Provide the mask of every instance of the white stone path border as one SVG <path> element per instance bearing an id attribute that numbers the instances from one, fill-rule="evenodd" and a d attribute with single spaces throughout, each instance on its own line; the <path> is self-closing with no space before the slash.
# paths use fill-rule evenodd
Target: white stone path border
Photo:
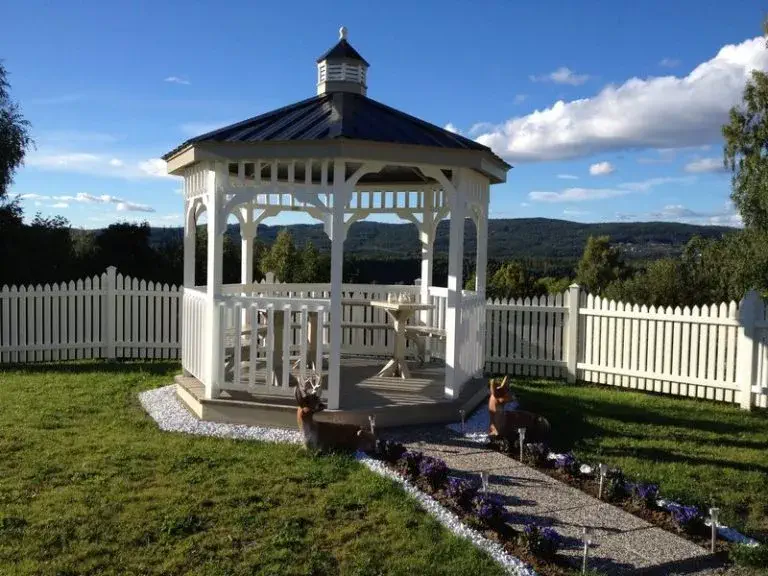
<path id="1" fill-rule="evenodd" d="M 461 435 L 466 439 L 472 442 L 483 444 L 488 441 L 488 432 L 490 421 L 488 410 L 481 406 L 472 413 L 465 421 L 463 430 L 460 422 L 448 424 L 446 427 L 452 431 Z M 750 546 L 759 546 L 759 541 L 744 535 L 732 528 L 718 524 L 718 532 L 719 536 L 726 540 L 736 543 L 744 544 Z M 677 503 L 661 499 L 656 503 L 661 507 L 666 509 L 671 505 L 676 505 Z M 591 466 L 587 465 L 582 465 L 582 473 L 591 474 L 593 470 Z M 560 455 L 551 453 L 547 457 L 554 460 Z M 711 523 L 708 519 L 704 522 L 707 526 L 711 526 Z M 517 407 L 517 403 L 512 403 L 513 407 Z"/>
<path id="2" fill-rule="evenodd" d="M 139 400 L 143 408 L 157 423 L 161 430 L 205 436 L 269 442 L 299 444 L 303 440 L 297 430 L 210 422 L 202 421 L 198 419 L 182 406 L 176 395 L 175 384 L 161 388 L 146 391 L 139 394 Z M 515 576 L 536 576 L 535 571 L 517 558 L 505 552 L 501 545 L 486 538 L 477 531 L 462 523 L 459 517 L 381 462 L 358 452 L 355 456 L 360 463 L 375 473 L 399 483 L 410 496 L 416 499 L 423 508 L 442 525 L 459 537 L 469 540 L 474 546 L 487 552 L 509 574 Z"/>

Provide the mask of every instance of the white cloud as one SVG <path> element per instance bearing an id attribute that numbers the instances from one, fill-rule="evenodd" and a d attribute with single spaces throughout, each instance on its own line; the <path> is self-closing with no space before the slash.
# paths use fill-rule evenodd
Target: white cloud
<path id="1" fill-rule="evenodd" d="M 643 181 L 622 183 L 618 185 L 620 188 L 629 190 L 635 192 L 646 192 L 655 187 L 670 184 L 678 184 L 689 185 L 696 181 L 696 177 L 692 176 L 686 176 L 684 177 L 659 177 L 647 179 Z"/>
<path id="2" fill-rule="evenodd" d="M 589 167 L 589 171 L 590 175 L 596 176 L 603 175 L 609 175 L 615 171 L 615 167 L 608 161 L 593 164 Z"/>
<path id="3" fill-rule="evenodd" d="M 561 179 L 570 180 L 578 180 L 579 178 L 578 176 L 570 174 L 559 174 L 558 173 L 557 178 Z"/>
<path id="4" fill-rule="evenodd" d="M 190 85 L 190 81 L 186 79 L 176 76 L 169 76 L 164 79 L 164 82 L 177 84 L 182 85 Z"/>
<path id="5" fill-rule="evenodd" d="M 584 84 L 590 77 L 588 74 L 577 74 L 566 67 L 561 67 L 556 70 L 548 74 L 534 76 L 530 76 L 531 81 L 538 82 L 550 81 L 559 84 L 565 84 L 575 86 Z"/>
<path id="6" fill-rule="evenodd" d="M 167 173 L 167 166 L 165 161 L 159 158 L 153 158 L 139 163 L 139 169 L 146 174 L 153 177 L 166 178 L 173 178 L 173 176 Z"/>
<path id="7" fill-rule="evenodd" d="M 68 208 L 70 203 L 93 204 L 114 204 L 119 212 L 127 211 L 150 212 L 155 212 L 155 209 L 148 205 L 131 202 L 118 197 L 105 194 L 103 195 L 95 195 L 87 193 L 78 193 L 74 196 L 70 195 L 49 196 L 31 193 L 33 194 L 22 194 L 18 196 L 22 200 L 35 200 L 36 205 L 43 205 L 39 200 L 55 201 L 56 203 L 50 206 L 54 208 Z"/>
<path id="8" fill-rule="evenodd" d="M 633 78 L 618 87 L 610 85 L 593 97 L 566 102 L 558 101 L 549 108 L 509 120 L 486 131 L 476 140 L 493 148 L 496 153 L 513 162 L 556 160 L 580 157 L 616 150 L 651 148 L 677 148 L 709 144 L 719 138 L 721 125 L 727 120 L 729 108 L 739 102 L 745 83 L 753 69 L 768 70 L 768 54 L 763 36 L 734 45 L 726 45 L 711 59 L 699 65 L 685 77 L 665 76 L 645 79 Z"/>
<path id="9" fill-rule="evenodd" d="M 444 127 L 444 129 L 450 132 L 457 134 L 461 134 L 461 132 L 456 126 L 449 122 Z"/>
<path id="10" fill-rule="evenodd" d="M 598 189 L 575 187 L 562 190 L 561 192 L 539 191 L 531 191 L 528 195 L 530 200 L 538 202 L 556 203 L 563 202 L 577 202 L 604 199 L 630 194 L 630 190 L 612 189 Z"/>
<path id="11" fill-rule="evenodd" d="M 117 211 L 151 212 L 155 212 L 155 209 L 150 206 L 143 204 L 128 202 L 122 201 L 124 202 L 117 202 L 116 207 Z"/>
<path id="12" fill-rule="evenodd" d="M 694 210 L 679 204 L 665 206 L 660 210 L 644 213 L 617 213 L 617 218 L 621 220 L 638 221 L 658 220 L 679 222 L 706 225 L 704 224 L 738 227 L 744 226 L 741 217 L 735 210 L 733 204 L 728 202 L 722 210 L 706 211 Z"/>
<path id="13" fill-rule="evenodd" d="M 725 167 L 722 158 L 717 158 L 712 157 L 708 158 L 702 158 L 693 160 L 686 164 L 684 168 L 686 172 L 695 173 L 720 172 L 725 172 Z"/>
<path id="14" fill-rule="evenodd" d="M 481 134 L 484 132 L 494 129 L 494 124 L 487 122 L 478 122 L 471 126 L 468 132 L 469 135 L 473 137 Z"/>
<path id="15" fill-rule="evenodd" d="M 516 104 L 520 104 L 526 100 L 528 95 L 524 94 L 517 94 L 514 99 L 514 103 Z"/>
<path id="16" fill-rule="evenodd" d="M 551 203 L 574 202 L 580 202 L 613 198 L 637 192 L 646 192 L 655 187 L 667 184 L 690 184 L 697 179 L 692 176 L 686 177 L 665 177 L 653 178 L 642 181 L 621 183 L 613 188 L 593 188 L 575 187 L 567 188 L 558 192 L 548 191 L 532 191 L 527 195 L 531 201 Z"/>
<path id="17" fill-rule="evenodd" d="M 88 152 L 65 152 L 57 151 L 37 150 L 29 153 L 25 161 L 26 166 L 47 171 L 70 172 L 120 178 L 131 180 L 149 178 L 175 178 L 166 173 L 165 162 L 158 158 L 125 160 L 117 158 L 114 154 L 107 154 Z"/>
<path id="18" fill-rule="evenodd" d="M 659 63 L 660 66 L 668 68 L 672 68 L 676 67 L 680 65 L 680 61 L 681 60 L 672 58 L 664 57 Z"/>
<path id="19" fill-rule="evenodd" d="M 570 216 L 582 216 L 587 215 L 591 212 L 580 210 L 568 209 L 564 209 L 566 210 L 563 210 L 563 215 Z"/>

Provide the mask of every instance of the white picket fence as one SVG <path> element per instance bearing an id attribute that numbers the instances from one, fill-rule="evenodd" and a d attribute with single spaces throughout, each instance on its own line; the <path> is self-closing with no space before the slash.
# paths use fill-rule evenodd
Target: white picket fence
<path id="1" fill-rule="evenodd" d="M 768 406 L 768 309 L 755 293 L 750 293 L 741 301 L 689 308 L 658 308 L 617 303 L 582 293 L 575 285 L 562 294 L 506 301 L 487 301 L 485 318 L 476 317 L 474 300 L 466 302 L 461 329 L 485 332 L 484 368 L 486 373 L 555 378 L 564 378 L 659 393 L 737 403 L 744 408 Z M 30 287 L 3 287 L 0 291 L 0 362 L 7 363 L 93 358 L 179 358 L 181 346 L 181 288 L 124 277 L 111 267 L 102 275 L 76 282 Z M 355 352 L 389 352 L 392 339 L 385 319 L 351 307 L 344 311 L 344 343 Z M 293 297 L 324 288 L 320 286 L 260 284 L 256 292 L 272 295 L 277 291 Z M 429 295 L 436 305 L 429 324 L 442 325 L 444 289 L 432 288 Z M 477 350 L 460 350 L 460 369 L 471 372 L 482 364 Z M 344 286 L 350 292 L 386 291 L 385 287 Z M 290 339 L 300 346 L 300 330 L 293 329 Z M 191 339 L 183 341 L 186 350 L 199 344 Z M 202 307 L 198 317 L 185 320 L 202 323 Z M 230 292 L 240 292 L 243 287 L 231 286 Z"/>
<path id="2" fill-rule="evenodd" d="M 66 360 L 96 358 L 179 358 L 181 328 L 178 316 L 181 292 L 178 287 L 125 277 L 110 266 L 103 275 L 74 282 L 23 287 L 5 286 L 0 291 L 0 362 L 7 363 Z"/>

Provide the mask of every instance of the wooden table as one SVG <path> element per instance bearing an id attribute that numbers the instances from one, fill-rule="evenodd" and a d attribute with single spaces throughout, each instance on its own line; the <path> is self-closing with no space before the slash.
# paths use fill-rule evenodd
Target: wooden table
<path id="1" fill-rule="evenodd" d="M 392 357 L 378 374 L 378 376 L 399 376 L 404 379 L 411 378 L 407 365 L 405 357 L 406 338 L 405 337 L 405 326 L 408 319 L 413 316 L 416 312 L 433 308 L 431 304 L 408 302 L 399 302 L 373 301 L 369 303 L 372 307 L 385 310 L 393 322 L 395 335 L 394 352 Z"/>

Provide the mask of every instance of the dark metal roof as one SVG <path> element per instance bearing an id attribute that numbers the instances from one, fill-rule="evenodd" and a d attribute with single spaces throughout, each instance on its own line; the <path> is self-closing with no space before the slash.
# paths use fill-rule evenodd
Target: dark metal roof
<path id="1" fill-rule="evenodd" d="M 248 143 L 290 141 L 318 141 L 340 139 L 347 139 L 387 143 L 492 152 L 488 147 L 380 103 L 363 95 L 349 92 L 332 92 L 310 98 L 256 117 L 192 138 L 162 157 L 167 160 L 180 150 L 194 143 L 207 142 Z M 501 162 L 506 165 L 504 161 L 494 155 Z"/>
<path id="2" fill-rule="evenodd" d="M 324 60 L 335 59 L 351 59 L 360 61 L 369 67 L 369 64 L 349 43 L 344 37 L 338 43 L 318 58 L 316 62 L 319 63 Z"/>

